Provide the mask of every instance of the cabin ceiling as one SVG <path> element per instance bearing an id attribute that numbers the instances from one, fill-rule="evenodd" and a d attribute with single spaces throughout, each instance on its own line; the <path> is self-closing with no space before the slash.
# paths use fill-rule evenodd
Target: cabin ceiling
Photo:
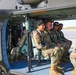
<path id="1" fill-rule="evenodd" d="M 41 20 L 41 18 L 53 20 L 67 20 L 76 19 L 76 7 L 72 7 L 72 8 L 58 9 L 53 10 L 47 9 L 45 9 L 45 12 L 41 13 L 43 12 L 37 13 L 35 12 L 31 10 L 32 11 L 26 11 L 28 12 L 24 11 L 20 11 L 16 12 L 15 16 L 17 16 L 12 18 L 12 22 L 18 23 L 21 22 L 25 22 L 24 14 L 25 16 L 26 12 L 29 16 L 29 17 L 34 18 L 40 18 Z M 21 15 L 23 16 L 18 16 Z M 41 11 L 40 9 L 39 11 Z M 35 9 L 35 11 L 36 11 L 36 10 Z M 37 9 L 37 11 L 38 11 L 38 10 Z"/>
<path id="2" fill-rule="evenodd" d="M 31 17 L 35 17 L 35 16 L 40 18 L 41 17 L 53 20 L 61 20 L 72 19 L 76 19 L 76 7 L 72 8 L 69 8 L 61 9 L 49 10 L 45 10 L 47 11 L 41 14 L 39 14 L 31 13 L 30 15 Z"/>
<path id="3" fill-rule="evenodd" d="M 13 15 L 15 16 L 10 16 L 10 20 L 12 24 L 17 24 L 25 22 L 25 17 L 22 15 Z"/>

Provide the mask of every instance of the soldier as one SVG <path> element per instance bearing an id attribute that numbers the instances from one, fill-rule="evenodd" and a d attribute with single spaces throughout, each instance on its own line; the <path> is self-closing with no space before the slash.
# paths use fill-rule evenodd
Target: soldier
<path id="1" fill-rule="evenodd" d="M 53 36 L 51 32 L 52 28 L 52 21 L 47 21 L 46 26 L 44 33 L 45 33 L 45 37 L 44 37 L 46 41 L 50 46 L 50 47 L 54 47 L 52 48 L 56 47 L 60 47 L 61 49 L 62 51 L 63 49 L 62 54 L 64 50 L 63 48 L 60 44 L 56 43 L 52 40 L 54 40 L 54 36 L 53 38 L 54 34 Z M 49 39 L 49 40 L 48 41 L 48 39 Z"/>
<path id="2" fill-rule="evenodd" d="M 58 22 L 54 22 L 53 27 L 53 29 L 51 31 L 51 38 L 52 40 L 55 44 L 64 48 L 63 56 L 61 57 L 64 59 L 60 59 L 64 62 L 66 61 L 69 62 L 69 59 L 66 58 L 66 51 L 67 53 L 69 49 L 68 45 L 59 38 L 59 34 L 57 30 L 58 30 L 59 26 L 59 23 Z"/>
<path id="3" fill-rule="evenodd" d="M 51 32 L 52 28 L 52 21 L 47 21 L 46 26 L 44 33 L 47 35 L 44 37 L 47 42 L 48 35 L 49 37 L 51 41 L 50 43 L 48 40 L 48 42 L 50 46 L 55 46 L 53 47 L 57 46 L 61 47 L 59 44 L 55 43 Z"/>
<path id="4" fill-rule="evenodd" d="M 76 48 L 75 48 L 70 55 L 70 59 L 73 66 L 73 69 L 72 74 L 75 75 L 76 75 Z"/>
<path id="5" fill-rule="evenodd" d="M 43 56 L 46 57 L 50 57 L 51 61 L 51 74 L 54 75 L 61 75 L 63 74 L 59 73 L 63 71 L 59 69 L 61 68 L 58 67 L 58 61 L 59 61 L 61 56 L 61 52 L 59 47 L 53 47 L 49 46 L 49 44 L 47 41 L 46 43 L 44 37 L 46 36 L 43 36 L 43 33 L 45 26 L 44 22 L 40 20 L 40 21 L 37 22 L 37 29 L 32 32 L 31 34 L 34 44 L 33 46 L 38 49 L 41 50 Z M 50 39 L 49 42 L 51 42 Z M 47 38 L 47 40 L 48 40 L 48 39 Z"/>
<path id="6" fill-rule="evenodd" d="M 69 46 L 69 50 L 71 46 L 72 45 L 72 41 L 67 39 L 68 38 L 65 38 L 64 34 L 61 30 L 63 29 L 63 24 L 61 22 L 59 25 L 58 31 L 60 35 L 60 37 L 62 41 L 67 43 Z"/>
<path id="7" fill-rule="evenodd" d="M 50 31 L 52 28 L 52 21 L 47 21 L 46 26 L 45 24 L 45 29 L 43 33 L 44 37 L 44 42 L 48 44 L 48 48 L 49 47 L 53 48 L 57 45 L 53 42 L 52 42 L 50 38 L 50 33 L 51 35 Z"/>
<path id="8" fill-rule="evenodd" d="M 27 49 L 26 38 L 26 29 L 27 28 L 23 27 L 23 35 L 18 42 L 18 46 L 20 47 L 20 52 L 19 50 L 20 54 L 25 55 L 27 53 Z"/>
<path id="9" fill-rule="evenodd" d="M 26 55 L 27 52 L 26 51 L 27 47 L 25 43 L 27 42 L 25 42 L 26 40 L 26 29 L 27 28 L 23 27 L 23 33 L 24 33 L 22 37 L 21 37 L 19 41 L 18 39 L 18 46 L 13 48 L 10 53 L 11 55 L 11 59 L 13 63 L 14 56 L 17 62 L 19 56 L 22 55 Z"/>

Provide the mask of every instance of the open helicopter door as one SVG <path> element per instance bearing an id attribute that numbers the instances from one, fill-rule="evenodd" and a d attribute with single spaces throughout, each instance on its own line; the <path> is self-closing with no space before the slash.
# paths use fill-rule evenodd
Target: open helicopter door
<path id="1" fill-rule="evenodd" d="M 6 45 L 6 29 L 8 21 L 9 20 L 5 20 L 1 28 L 1 25 L 0 28 L 0 44 L 1 42 L 0 47 L 0 66 L 2 71 L 7 75 L 9 74 L 10 65 L 9 64 L 7 55 L 7 51 L 6 48 L 7 50 Z"/>

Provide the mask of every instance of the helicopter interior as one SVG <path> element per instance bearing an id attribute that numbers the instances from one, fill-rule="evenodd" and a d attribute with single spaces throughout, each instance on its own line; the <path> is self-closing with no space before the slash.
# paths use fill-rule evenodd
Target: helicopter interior
<path id="1" fill-rule="evenodd" d="M 9 15 L 11 16 L 9 17 L 7 23 L 6 24 L 6 28 L 3 30 L 6 30 L 2 33 L 6 33 L 5 34 L 4 38 L 5 37 L 4 39 L 2 35 L 2 38 L 6 41 L 4 42 L 6 43 L 2 44 L 2 48 L 4 44 L 6 45 L 5 49 L 6 47 L 6 55 L 9 57 L 3 59 L 8 59 L 9 61 L 6 61 L 9 63 L 6 63 L 9 68 L 11 66 L 9 64 L 10 62 L 9 54 L 12 48 L 17 46 L 18 38 L 19 35 L 21 37 L 23 33 L 22 31 L 23 25 L 23 23 L 27 22 L 26 21 L 26 17 L 27 17 L 30 24 L 29 27 L 30 32 L 35 29 L 36 29 L 36 20 L 37 20 L 41 19 L 46 21 L 47 20 L 53 20 L 51 21 L 58 20 L 65 20 L 63 19 L 67 20 L 72 19 L 76 19 L 76 10 L 75 12 L 76 8 L 76 7 L 70 7 L 72 8 L 68 8 L 60 9 L 50 10 L 50 8 L 46 9 L 47 8 L 43 9 L 40 9 L 36 10 L 38 9 L 33 10 L 29 10 L 25 11 L 26 10 L 13 12 L 13 15 Z M 5 26 L 4 24 L 3 27 Z M 27 30 L 28 32 L 28 29 Z"/>

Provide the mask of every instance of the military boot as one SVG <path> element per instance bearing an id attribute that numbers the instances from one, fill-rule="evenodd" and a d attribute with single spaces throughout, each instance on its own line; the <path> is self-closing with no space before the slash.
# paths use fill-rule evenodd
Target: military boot
<path id="1" fill-rule="evenodd" d="M 50 71 L 50 75 L 62 75 L 62 73 L 58 72 L 55 66 L 51 66 Z"/>
<path id="2" fill-rule="evenodd" d="M 65 70 L 61 70 L 61 68 L 58 64 L 55 68 L 55 70 L 61 73 L 65 72 L 63 71 Z"/>

